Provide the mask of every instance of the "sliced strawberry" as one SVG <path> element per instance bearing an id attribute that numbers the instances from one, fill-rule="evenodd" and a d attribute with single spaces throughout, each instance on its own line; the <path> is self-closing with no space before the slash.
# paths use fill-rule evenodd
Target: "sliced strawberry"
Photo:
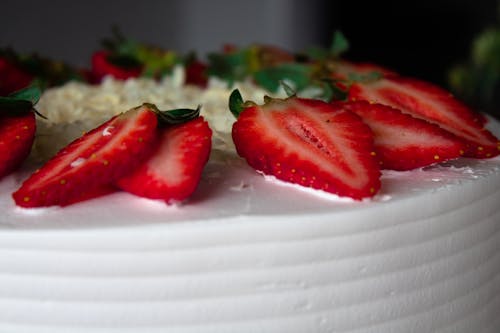
<path id="1" fill-rule="evenodd" d="M 339 102 L 333 104 L 334 108 L 347 110 L 355 113 L 361 117 L 374 133 L 374 142 L 382 169 L 409 170 L 422 167 L 460 157 L 463 153 L 464 143 L 455 136 L 436 125 L 411 116 L 391 107 L 380 104 L 372 104 L 365 101 Z"/>
<path id="2" fill-rule="evenodd" d="M 356 83 L 351 86 L 349 93 L 349 100 L 365 100 L 384 104 L 399 109 L 403 112 L 436 124 L 460 138 L 466 143 L 466 147 L 464 156 L 468 157 L 483 158 L 492 157 L 500 154 L 500 145 L 497 138 L 482 126 L 481 118 L 466 106 L 446 91 L 434 85 L 415 79 L 394 76 L 382 78 L 371 82 Z"/>
<path id="3" fill-rule="evenodd" d="M 30 112 L 20 115 L 5 115 L 0 109 L 0 179 L 18 168 L 23 161 L 28 157 L 34 140 L 36 128 L 35 114 L 34 112 Z"/>
<path id="4" fill-rule="evenodd" d="M 268 100 L 264 106 L 236 103 L 242 98 L 236 90 L 230 98 L 231 109 L 238 119 L 233 126 L 232 135 L 238 154 L 247 160 L 248 164 L 259 171 L 285 181 L 356 199 L 360 199 L 373 196 L 380 188 L 380 173 L 377 161 L 371 154 L 374 150 L 372 132 L 356 114 L 336 108 L 329 104 L 321 101 L 292 97 L 285 100 Z M 243 105 L 237 108 L 237 104 Z"/>
<path id="5" fill-rule="evenodd" d="M 91 59 L 92 69 L 92 80 L 97 83 L 101 81 L 104 77 L 108 75 L 113 77 L 119 80 L 123 80 L 140 76 L 142 70 L 142 66 L 134 61 L 116 61 L 120 59 L 114 61 L 111 53 L 104 51 L 98 51 L 93 54 Z"/>
<path id="6" fill-rule="evenodd" d="M 70 200 L 65 203 L 64 206 L 75 204 L 81 202 L 98 198 L 117 192 L 118 190 L 116 187 L 110 184 L 105 184 L 107 185 L 103 185 L 96 187 L 90 188 L 83 190 L 80 194 L 70 198 Z"/>
<path id="7" fill-rule="evenodd" d="M 152 156 L 133 172 L 119 179 L 116 183 L 118 187 L 130 193 L 146 198 L 163 200 L 168 203 L 182 201 L 188 198 L 195 190 L 200 180 L 202 171 L 208 160 L 211 147 L 211 138 L 212 132 L 207 123 L 201 116 L 197 118 L 178 125 L 168 126 L 161 129 L 159 144 Z"/>
<path id="8" fill-rule="evenodd" d="M 13 195 L 16 204 L 23 207 L 34 207 L 58 205 L 63 206 L 94 196 L 114 181 L 129 173 L 138 166 L 141 161 L 148 157 L 153 146 L 151 142 L 156 138 L 157 116 L 151 105 L 145 104 L 115 117 L 71 143 L 23 183 L 21 187 Z"/>

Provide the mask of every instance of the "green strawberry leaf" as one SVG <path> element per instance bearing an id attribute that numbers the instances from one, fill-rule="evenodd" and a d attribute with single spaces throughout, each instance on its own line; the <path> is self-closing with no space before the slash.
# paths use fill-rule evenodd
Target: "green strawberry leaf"
<path id="1" fill-rule="evenodd" d="M 175 109 L 164 111 L 159 110 L 154 104 L 148 103 L 143 104 L 147 106 L 153 110 L 157 114 L 159 122 L 161 126 L 170 125 L 176 125 L 184 123 L 194 119 L 198 117 L 201 109 L 201 104 L 195 109 L 183 108 Z"/>
<path id="2" fill-rule="evenodd" d="M 114 55 L 116 54 L 111 54 L 107 56 L 107 60 L 114 65 L 115 65 L 121 68 L 128 69 L 136 68 L 141 66 L 142 65 L 135 57 L 127 55 L 122 54 Z"/>
<path id="3" fill-rule="evenodd" d="M 342 80 L 328 79 L 321 79 L 322 95 L 318 97 L 326 102 L 339 101 L 343 101 L 347 100 L 349 89 L 350 82 Z"/>
<path id="4" fill-rule="evenodd" d="M 229 98 L 229 102 L 228 104 L 231 112 L 235 118 L 238 118 L 241 113 L 247 108 L 248 108 L 252 106 L 256 106 L 257 104 L 252 101 L 244 101 L 238 89 L 234 89 L 231 94 Z M 267 95 L 263 98 L 266 99 Z"/>
<path id="5" fill-rule="evenodd" d="M 254 78 L 257 83 L 265 89 L 272 93 L 276 93 L 281 85 L 281 82 L 284 81 L 293 85 L 293 90 L 300 91 L 306 88 L 309 84 L 311 80 L 311 68 L 307 64 L 291 63 L 285 63 L 277 66 L 261 69 L 254 74 Z"/>
<path id="6" fill-rule="evenodd" d="M 329 56 L 330 55 L 328 51 L 324 48 L 320 47 L 311 47 L 306 50 L 305 50 L 304 54 L 308 60 L 309 59 L 315 61 L 322 61 L 326 60 Z"/>
<path id="7" fill-rule="evenodd" d="M 249 50 L 243 50 L 228 54 L 219 54 L 213 53 L 208 55 L 208 60 L 209 66 L 207 72 L 208 76 L 214 76 L 222 79 L 228 82 L 229 86 L 232 86 L 235 82 L 244 80 L 249 73 L 248 62 L 249 54 Z"/>
<path id="8" fill-rule="evenodd" d="M 229 98 L 229 108 L 231 112 L 235 117 L 236 118 L 238 118 L 241 113 L 244 109 L 245 108 L 244 103 L 244 101 L 238 89 L 234 89 L 236 90 L 233 90 Z"/>
<path id="9" fill-rule="evenodd" d="M 346 52 L 349 48 L 349 43 L 345 36 L 338 30 L 334 32 L 332 43 L 329 50 L 331 55 L 335 57 L 339 57 L 342 53 Z"/>
<path id="10" fill-rule="evenodd" d="M 374 71 L 366 73 L 359 74 L 361 73 L 355 73 L 353 72 L 348 74 L 348 80 L 354 82 L 368 83 L 376 81 L 382 78 L 383 74 L 377 71 Z"/>
<path id="11" fill-rule="evenodd" d="M 13 93 L 7 96 L 0 96 L 0 110 L 3 110 L 13 112 L 26 112 L 31 111 L 40 98 L 41 94 L 41 90 L 36 86 L 30 86 L 28 87 Z"/>

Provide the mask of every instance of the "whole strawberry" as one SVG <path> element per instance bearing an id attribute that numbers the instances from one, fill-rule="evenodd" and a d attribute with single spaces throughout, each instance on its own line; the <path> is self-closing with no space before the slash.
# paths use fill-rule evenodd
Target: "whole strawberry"
<path id="1" fill-rule="evenodd" d="M 82 80 L 83 74 L 80 70 L 68 64 L 42 56 L 37 53 L 19 53 L 9 48 L 2 48 L 0 51 L 0 96 L 6 95 L 13 92 L 27 87 L 35 82 L 39 87 L 43 88 L 61 85 L 71 80 Z"/>
<path id="2" fill-rule="evenodd" d="M 102 40 L 102 48 L 93 54 L 92 58 L 91 79 L 92 83 L 97 83 L 101 81 L 104 76 L 111 76 L 119 80 L 143 76 L 154 78 L 161 78 L 166 74 L 171 72 L 175 65 L 182 63 L 182 59 L 175 52 L 154 46 L 143 44 L 131 39 L 127 38 L 115 27 L 112 32 L 112 36 Z"/>
<path id="3" fill-rule="evenodd" d="M 293 96 L 283 100 L 266 98 L 265 104 L 260 106 L 250 102 L 244 102 L 239 92 L 235 89 L 230 98 L 230 109 L 237 118 L 232 130 L 232 135 L 238 154 L 247 160 L 248 164 L 258 171 L 275 177 L 281 180 L 359 200 L 376 194 L 380 187 L 380 172 L 377 161 L 373 155 L 374 149 L 372 132 L 357 115 L 349 111 L 336 109 L 329 104 L 318 100 L 297 98 Z"/>
<path id="4" fill-rule="evenodd" d="M 205 89 L 208 83 L 207 68 L 208 68 L 206 64 L 195 58 L 186 62 L 185 69 L 185 74 L 186 76 L 185 83 L 195 85 Z"/>
<path id="5" fill-rule="evenodd" d="M 19 167 L 28 156 L 31 150 L 35 135 L 36 129 L 35 112 L 33 108 L 40 96 L 40 90 L 35 87 L 30 87 L 12 94 L 6 97 L 0 97 L 0 178 L 1 178 L 14 171 Z"/>
<path id="6" fill-rule="evenodd" d="M 106 76 L 111 76 L 116 79 L 123 80 L 140 76 L 143 66 L 132 58 L 121 57 L 115 56 L 111 53 L 107 51 L 97 51 L 92 56 L 91 62 L 92 66 L 91 73 L 91 81 L 98 83 Z"/>
<path id="7" fill-rule="evenodd" d="M 18 67 L 12 60 L 7 57 L 0 55 L 0 96 L 5 96 L 15 92 L 21 89 L 25 88 L 30 85 L 34 77 L 30 74 Z"/>

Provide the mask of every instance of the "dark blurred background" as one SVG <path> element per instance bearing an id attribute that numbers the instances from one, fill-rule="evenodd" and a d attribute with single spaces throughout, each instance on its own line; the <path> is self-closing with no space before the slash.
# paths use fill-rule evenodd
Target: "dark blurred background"
<path id="1" fill-rule="evenodd" d="M 243 46 L 255 42 L 278 45 L 292 51 L 298 51 L 312 45 L 328 46 L 334 29 L 342 30 L 352 45 L 346 56 L 352 60 L 369 61 L 384 65 L 404 74 L 426 79 L 445 86 L 447 82 L 447 73 L 452 65 L 468 58 L 473 37 L 497 21 L 497 0 L 366 1 L 290 0 L 172 0 L 70 1 L 64 0 L 42 1 L 27 0 L 23 1 L 3 0 L 2 5 L 2 18 L 0 22 L 0 47 L 10 46 L 21 52 L 36 51 L 45 56 L 83 66 L 88 64 L 91 53 L 99 47 L 99 39 L 110 35 L 111 25 L 116 24 L 126 36 L 140 41 L 183 52 L 194 50 L 201 54 L 220 49 L 223 44 L 230 43 Z"/>
<path id="2" fill-rule="evenodd" d="M 361 4 L 355 1 L 341 1 L 327 2 L 333 12 L 337 14 L 325 30 L 337 28 L 343 31 L 352 42 L 348 56 L 354 60 L 369 60 L 391 67 L 400 73 L 430 80 L 445 85 L 446 73 L 453 64 L 464 61 L 468 58 L 473 38 L 497 21 L 497 0 L 453 0 L 415 1 L 366 1 Z"/>

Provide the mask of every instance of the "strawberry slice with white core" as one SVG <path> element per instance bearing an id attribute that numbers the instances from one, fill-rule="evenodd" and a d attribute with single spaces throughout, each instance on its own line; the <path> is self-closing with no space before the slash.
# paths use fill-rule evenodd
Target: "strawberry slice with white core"
<path id="1" fill-rule="evenodd" d="M 63 206 L 77 202 L 81 199 L 93 197 L 95 193 L 102 193 L 104 188 L 108 188 L 113 181 L 129 173 L 138 166 L 138 164 L 150 154 L 153 140 L 155 140 L 158 120 L 156 113 L 151 105 L 146 104 L 114 117 L 100 126 L 74 141 L 64 148 L 53 158 L 28 178 L 13 195 L 16 204 L 23 207 L 37 207 L 57 205 Z"/>
<path id="2" fill-rule="evenodd" d="M 262 106 L 242 102 L 240 93 L 236 90 L 231 97 L 231 111 L 239 118 L 233 126 L 232 135 L 238 154 L 246 159 L 250 166 L 266 175 L 272 175 L 281 180 L 359 200 L 368 197 L 372 197 L 380 188 L 380 171 L 376 160 L 372 155 L 374 150 L 372 132 L 356 114 L 347 111 L 334 109 L 330 104 L 321 101 L 292 97 L 285 100 L 267 99 L 266 104 Z M 234 106 L 236 100 L 240 100 L 241 107 Z"/>
<path id="3" fill-rule="evenodd" d="M 436 86 L 423 81 L 409 78 L 392 76 L 379 79 L 371 82 L 355 83 L 350 87 L 349 100 L 364 100 L 389 105 L 413 116 L 436 124 L 463 140 L 467 146 L 463 155 L 467 157 L 484 158 L 492 157 L 500 154 L 500 145 L 498 139 L 490 132 L 483 127 L 481 117 L 455 98 L 448 92 Z"/>
<path id="4" fill-rule="evenodd" d="M 116 183 L 118 187 L 130 193 L 146 198 L 163 200 L 168 203 L 181 202 L 188 198 L 196 189 L 201 177 L 202 171 L 209 158 L 212 132 L 207 123 L 202 116 L 181 124 L 160 128 L 160 135 L 157 147 L 153 154 L 133 172 L 119 179 Z"/>
<path id="5" fill-rule="evenodd" d="M 365 101 L 355 102 L 337 102 L 332 105 L 336 108 L 347 110 L 358 114 L 374 133 L 374 142 L 381 168 L 404 171 L 422 167 L 460 157 L 463 153 L 464 145 L 457 137 L 436 125 L 421 119 L 415 118 L 389 106 L 369 103 Z"/>

